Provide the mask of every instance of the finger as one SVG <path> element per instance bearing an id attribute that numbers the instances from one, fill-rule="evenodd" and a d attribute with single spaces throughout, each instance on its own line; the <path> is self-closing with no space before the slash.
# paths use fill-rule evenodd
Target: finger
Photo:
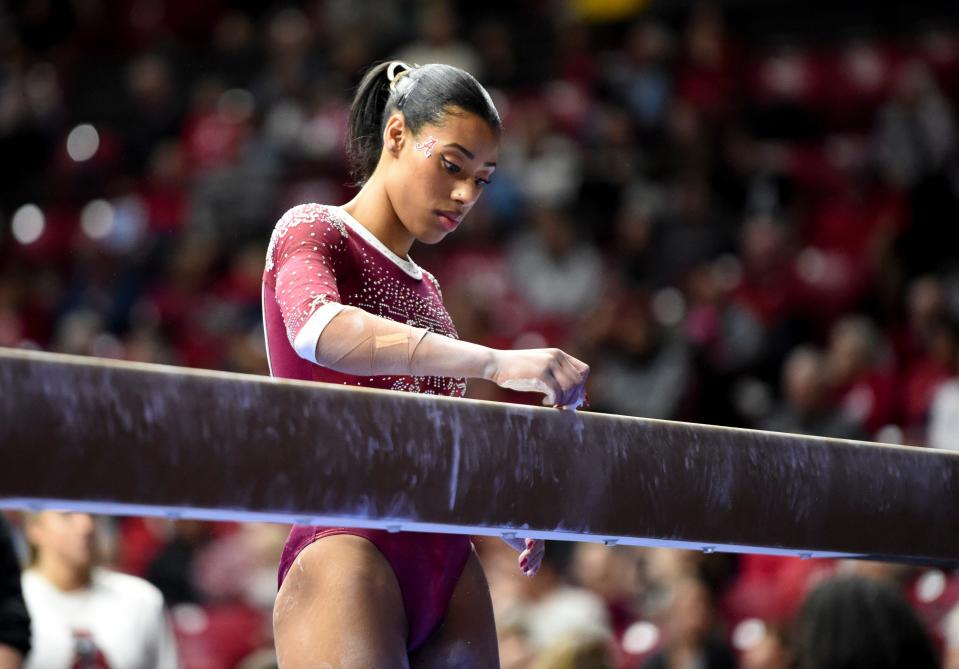
<path id="1" fill-rule="evenodd" d="M 552 371 L 547 371 L 544 376 L 543 381 L 548 391 L 545 396 L 542 402 L 543 406 L 554 406 L 559 403 L 563 393 L 562 386 Z"/>
<path id="2" fill-rule="evenodd" d="M 566 405 L 560 408 L 566 410 L 574 411 L 582 407 L 588 406 L 585 390 L 582 389 L 576 392 L 572 400 Z"/>
<path id="3" fill-rule="evenodd" d="M 560 360 L 556 360 L 550 366 L 544 377 L 549 385 L 555 390 L 552 406 L 563 405 L 567 403 L 568 395 L 572 381 L 569 373 Z"/>
<path id="4" fill-rule="evenodd" d="M 524 550 L 520 553 L 520 557 L 527 557 L 538 554 L 542 554 L 546 551 L 542 545 L 534 545 Z"/>
<path id="5" fill-rule="evenodd" d="M 536 561 L 541 561 L 544 556 L 544 550 L 540 549 L 539 550 L 531 549 L 522 552 L 518 557 L 518 561 L 521 567 L 526 563 Z"/>
<path id="6" fill-rule="evenodd" d="M 564 406 L 572 404 L 581 390 L 582 384 L 579 380 L 579 375 L 571 366 L 564 366 L 555 373 L 556 377 L 561 385 L 562 391 L 561 395 L 557 398 L 557 404 Z"/>
<path id="7" fill-rule="evenodd" d="M 579 408 L 583 401 L 586 391 L 582 388 L 572 388 L 563 399 L 563 403 L 556 406 L 565 411 L 574 411 Z"/>
<path id="8" fill-rule="evenodd" d="M 587 376 L 588 378 L 589 367 L 572 356 L 564 355 L 562 358 L 562 363 L 566 368 L 570 370 L 577 380 L 581 383 L 585 382 Z"/>
<path id="9" fill-rule="evenodd" d="M 519 561 L 519 566 L 521 571 L 528 576 L 538 571 L 541 565 L 542 560 L 542 556 L 538 557 L 534 556 L 529 556 Z"/>
<path id="10" fill-rule="evenodd" d="M 574 363 L 579 362 L 571 357 L 567 357 L 564 362 L 568 369 L 570 370 L 577 382 L 576 395 L 576 400 L 581 401 L 581 397 L 585 395 L 586 382 L 587 382 L 589 374 L 589 369 L 587 365 L 584 371 L 578 368 Z"/>
<path id="11" fill-rule="evenodd" d="M 565 357 L 572 366 L 581 374 L 585 376 L 588 376 L 590 369 L 589 365 L 585 363 L 570 355 L 566 355 Z"/>
<path id="12" fill-rule="evenodd" d="M 537 558 L 531 557 L 526 564 L 524 568 L 522 568 L 523 573 L 528 577 L 534 576 L 538 571 L 541 565 L 541 557 Z"/>
<path id="13" fill-rule="evenodd" d="M 546 542 L 542 540 L 526 539 L 527 547 L 520 556 L 521 563 L 525 560 L 525 565 L 521 564 L 522 569 L 528 570 L 532 567 L 538 569 L 545 554 Z"/>
<path id="14" fill-rule="evenodd" d="M 587 386 L 585 380 L 578 385 L 573 393 L 573 399 L 571 403 L 576 405 L 572 408 L 576 408 L 581 405 L 587 404 Z"/>

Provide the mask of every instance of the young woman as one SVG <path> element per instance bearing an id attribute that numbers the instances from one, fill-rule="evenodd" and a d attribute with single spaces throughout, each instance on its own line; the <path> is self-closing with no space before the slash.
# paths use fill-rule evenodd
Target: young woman
<path id="1" fill-rule="evenodd" d="M 24 669 L 45 669 L 53 667 L 70 667 L 128 669 L 175 669 L 179 664 L 173 632 L 166 616 L 162 594 L 157 588 L 142 579 L 96 566 L 95 525 L 93 517 L 83 513 L 44 511 L 26 516 L 25 533 L 31 552 L 31 564 L 22 576 L 22 590 L 31 620 L 31 650 L 24 664 Z"/>
<path id="2" fill-rule="evenodd" d="M 500 117 L 484 88 L 467 72 L 445 65 L 409 66 L 397 62 L 375 65 L 361 81 L 351 109 L 348 146 L 355 175 L 363 186 L 355 198 L 343 206 L 303 205 L 291 209 L 278 221 L 269 246 L 263 290 L 265 328 L 271 373 L 275 376 L 453 396 L 465 393 L 465 378 L 484 378 L 509 388 L 544 392 L 544 404 L 575 408 L 582 400 L 588 366 L 557 349 L 498 351 L 459 340 L 433 276 L 415 264 L 407 255 L 414 240 L 434 245 L 461 224 L 495 171 L 501 128 Z M 273 615 L 280 667 L 498 666 L 496 639 L 488 587 L 469 539 L 465 536 L 338 528 L 294 526 L 287 541 L 279 569 L 280 588 Z M 542 541 L 518 541 L 520 567 L 528 576 L 536 572 L 544 551 Z"/>

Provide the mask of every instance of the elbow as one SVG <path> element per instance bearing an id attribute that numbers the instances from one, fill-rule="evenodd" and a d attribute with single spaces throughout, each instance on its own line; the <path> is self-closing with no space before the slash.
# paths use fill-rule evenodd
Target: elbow
<path id="1" fill-rule="evenodd" d="M 315 364 L 323 365 L 322 356 L 318 356 L 318 346 L 321 335 L 332 320 L 346 307 L 340 303 L 329 302 L 318 309 L 311 315 L 290 342 L 298 356 Z"/>

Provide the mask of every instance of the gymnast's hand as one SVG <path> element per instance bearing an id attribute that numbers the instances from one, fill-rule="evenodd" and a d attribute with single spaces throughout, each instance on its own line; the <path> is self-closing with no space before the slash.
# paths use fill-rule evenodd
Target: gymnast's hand
<path id="1" fill-rule="evenodd" d="M 503 540 L 520 553 L 518 557 L 518 561 L 520 569 L 525 575 L 531 577 L 535 575 L 541 564 L 545 551 L 545 541 L 533 539 L 518 539 L 520 538 L 508 539 Z"/>
<path id="2" fill-rule="evenodd" d="M 543 405 L 574 409 L 584 401 L 586 381 L 590 370 L 588 365 L 558 349 L 543 349 L 509 350 L 494 350 L 486 378 L 505 388 L 521 391 L 543 392 L 546 396 L 543 401 Z"/>

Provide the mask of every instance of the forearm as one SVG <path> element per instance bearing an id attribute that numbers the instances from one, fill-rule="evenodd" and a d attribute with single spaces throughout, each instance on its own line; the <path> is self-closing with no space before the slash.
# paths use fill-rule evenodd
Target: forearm
<path id="1" fill-rule="evenodd" d="M 317 363 L 336 371 L 356 375 L 404 375 L 491 378 L 495 351 L 487 347 L 451 338 L 377 316 L 355 307 L 344 306 L 325 326 L 316 344 L 315 357 Z"/>
<path id="2" fill-rule="evenodd" d="M 558 349 L 498 350 L 428 332 L 423 329 L 375 316 L 355 307 L 330 303 L 320 308 L 294 338 L 294 348 L 301 356 L 329 369 L 357 376 L 381 376 L 404 375 L 480 378 L 490 380 L 505 388 L 527 392 L 539 392 L 545 395 L 544 404 L 570 408 L 577 408 L 583 402 L 588 366 Z"/>

